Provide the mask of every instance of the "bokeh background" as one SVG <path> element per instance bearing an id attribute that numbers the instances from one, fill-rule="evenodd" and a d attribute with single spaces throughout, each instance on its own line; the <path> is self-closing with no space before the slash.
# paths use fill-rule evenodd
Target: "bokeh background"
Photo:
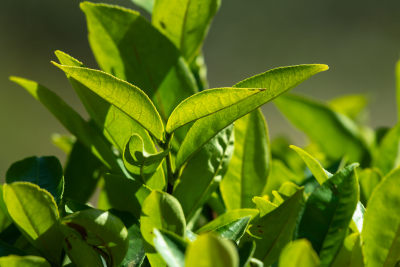
<path id="1" fill-rule="evenodd" d="M 306 63 L 324 63 L 330 65 L 330 71 L 320 74 L 296 88 L 295 92 L 305 94 L 325 101 L 342 94 L 364 93 L 370 96 L 370 126 L 375 127 L 395 124 L 396 113 L 394 67 L 400 53 L 400 0 L 323 0 L 223 0 L 222 6 L 214 21 L 204 48 L 211 87 L 229 86 L 245 78 L 273 67 Z M 62 72 L 48 63 L 55 58 L 53 51 L 59 49 L 72 55 L 92 67 L 97 67 L 88 45 L 85 19 L 79 8 L 79 0 L 1 0 L 0 12 L 0 179 L 12 162 L 33 155 L 57 155 L 63 161 L 64 155 L 50 143 L 51 133 L 66 133 L 62 126 L 37 102 L 21 88 L 8 81 L 8 76 L 17 75 L 36 80 L 55 91 L 79 111 L 83 110 Z M 284 133 L 292 138 L 294 143 L 303 143 L 303 137 L 285 121 L 271 103 L 263 108 L 268 121 L 272 137 Z M 113 3 L 137 9 L 129 0 L 105 0 L 101 2 Z"/>

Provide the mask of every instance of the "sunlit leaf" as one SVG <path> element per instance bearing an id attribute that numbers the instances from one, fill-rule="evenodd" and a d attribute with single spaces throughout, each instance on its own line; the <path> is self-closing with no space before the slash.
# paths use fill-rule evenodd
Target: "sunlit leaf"
<path id="1" fill-rule="evenodd" d="M 50 193 L 40 188 L 34 184 L 26 182 L 13 182 L 15 183 L 3 185 L 3 197 L 9 214 L 15 223 L 23 232 L 28 237 L 32 244 L 45 254 L 48 258 L 55 263 L 59 261 L 61 254 L 62 245 L 61 240 L 61 234 L 58 229 L 58 225 L 59 213 L 54 199 Z"/>
<path id="2" fill-rule="evenodd" d="M 213 17 L 217 11 L 220 5 L 221 0 L 182 0 L 178 1 L 158 0 L 155 3 L 152 16 L 152 23 L 157 28 L 173 42 L 175 46 L 179 49 L 188 62 L 191 62 L 198 53 L 201 47 L 208 30 L 210 24 Z"/>
<path id="3" fill-rule="evenodd" d="M 269 171 L 270 157 L 268 132 L 266 123 L 260 109 L 241 118 L 234 123 L 234 133 L 235 135 L 234 150 L 228 169 L 221 183 L 220 188 L 227 209 L 250 208 L 254 206 L 252 199 L 254 196 L 261 195 L 267 183 L 267 178 Z"/>
<path id="4" fill-rule="evenodd" d="M 185 257 L 185 266 L 188 267 L 239 267 L 239 258 L 236 249 L 231 241 L 226 240 L 219 238 L 212 234 L 203 234 L 198 237 L 195 241 L 188 246 Z"/>
<path id="5" fill-rule="evenodd" d="M 193 158 L 189 160 L 187 164 L 183 170 L 175 188 L 173 194 L 180 202 L 185 215 L 189 221 L 195 213 L 197 209 L 201 207 L 208 199 L 213 191 L 217 189 L 220 182 L 226 171 L 233 152 L 233 146 L 234 136 L 233 127 L 229 126 L 208 142 Z"/>
<path id="6" fill-rule="evenodd" d="M 167 122 L 166 130 L 170 132 L 186 123 L 197 120 L 189 130 L 178 152 L 176 163 L 177 167 L 179 167 L 190 158 L 191 155 L 195 153 L 209 140 L 224 128 L 236 120 L 266 103 L 272 100 L 281 94 L 291 89 L 312 76 L 329 68 L 325 65 L 315 64 L 313 65 L 304 65 L 276 68 L 247 79 L 235 85 L 236 88 L 225 88 L 205 90 L 183 101 L 173 112 Z M 251 89 L 240 88 L 244 85 Z"/>
<path id="7" fill-rule="evenodd" d="M 373 192 L 368 202 L 368 206 L 366 211 L 363 230 L 361 236 L 363 247 L 364 260 L 367 267 L 372 266 L 395 266 L 400 260 L 400 236 L 399 232 L 400 226 L 400 214 L 396 211 L 400 204 L 400 196 L 398 193 L 400 190 L 400 169 L 396 169 L 385 177 L 383 179 Z"/>
<path id="8" fill-rule="evenodd" d="M 300 266 L 305 267 L 320 267 L 320 261 L 317 254 L 316 254 L 311 245 L 306 239 L 301 239 L 294 241 L 286 246 L 283 250 L 280 256 L 279 261 L 279 267 L 296 267 Z"/>

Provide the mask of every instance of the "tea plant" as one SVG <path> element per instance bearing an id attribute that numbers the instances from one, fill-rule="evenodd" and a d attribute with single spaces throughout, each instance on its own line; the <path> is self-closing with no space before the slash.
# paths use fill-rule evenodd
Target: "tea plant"
<path id="1" fill-rule="evenodd" d="M 359 95 L 342 96 L 326 104 L 296 95 L 284 93 L 316 74 L 329 69 L 326 65 L 312 64 L 276 68 L 241 81 L 230 87 L 208 89 L 206 70 L 201 47 L 210 24 L 220 5 L 219 0 L 145 1 L 133 0 L 151 14 L 151 23 L 135 11 L 116 6 L 85 2 L 80 5 L 87 19 L 90 45 L 101 70 L 90 69 L 76 59 L 61 51 L 55 51 L 58 62 L 52 62 L 59 70 L 63 71 L 91 117 L 87 121 L 57 95 L 39 83 L 22 78 L 10 77 L 41 103 L 68 129 L 72 136 L 54 136 L 53 142 L 69 156 L 63 168 L 55 157 L 30 157 L 13 164 L 7 172 L 0 199 L 0 266 L 236 266 L 397 266 L 400 261 L 400 216 L 397 210 L 400 204 L 400 176 L 399 161 L 400 127 L 374 130 L 364 125 L 366 97 Z M 259 107 L 272 100 L 289 121 L 308 136 L 310 142 L 304 149 L 294 146 L 285 138 L 269 139 L 267 124 Z"/>

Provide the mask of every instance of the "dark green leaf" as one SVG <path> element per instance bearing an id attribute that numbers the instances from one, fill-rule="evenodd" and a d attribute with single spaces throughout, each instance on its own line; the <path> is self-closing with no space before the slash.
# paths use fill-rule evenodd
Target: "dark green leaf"
<path id="1" fill-rule="evenodd" d="M 321 260 L 321 265 L 328 266 L 333 262 L 335 256 L 339 250 L 344 239 L 345 239 L 350 222 L 357 205 L 359 192 L 357 180 L 355 174 L 355 169 L 359 164 L 352 164 L 341 170 L 313 191 L 306 203 L 305 209 L 298 227 L 298 238 L 307 238 L 312 244 L 314 249 L 319 253 Z"/>
<path id="2" fill-rule="evenodd" d="M 126 255 L 121 265 L 124 267 L 139 266 L 143 263 L 145 256 L 144 245 L 144 241 L 140 231 L 139 223 L 135 223 L 128 227 L 128 233 L 129 247 Z"/>
<path id="3" fill-rule="evenodd" d="M 95 190 L 101 174 L 102 164 L 80 141 L 76 141 L 69 155 L 65 168 L 64 178 L 65 180 L 64 197 L 80 202 L 85 203 L 90 199 Z"/>
<path id="4" fill-rule="evenodd" d="M 139 218 L 141 213 L 141 209 L 143 202 L 146 198 L 151 192 L 151 189 L 145 185 L 141 182 L 135 179 L 117 175 L 107 174 L 104 178 L 105 183 L 104 188 L 108 203 L 112 207 L 122 211 L 127 211 Z"/>
<path id="5" fill-rule="evenodd" d="M 227 169 L 233 150 L 234 135 L 233 126 L 229 126 L 212 139 L 196 154 L 189 160 L 180 177 L 174 190 L 173 195 L 180 201 L 186 218 L 190 220 L 195 213 L 197 209 L 201 207 L 207 200 L 213 191 L 217 189 L 220 182 Z"/>
<path id="6" fill-rule="evenodd" d="M 241 118 L 234 123 L 234 132 L 235 138 L 233 155 L 229 165 L 228 170 L 221 183 L 220 188 L 227 209 L 250 208 L 254 206 L 252 199 L 255 196 L 261 195 L 266 184 L 269 171 L 271 157 L 269 149 L 269 141 L 267 125 L 260 110 L 257 110 Z"/>
<path id="7" fill-rule="evenodd" d="M 252 258 L 255 251 L 256 245 L 254 241 L 249 241 L 247 242 L 240 242 L 238 251 L 239 255 L 239 259 L 240 261 L 239 266 L 241 267 L 245 267 L 249 266 L 251 258 Z"/>
<path id="8" fill-rule="evenodd" d="M 61 200 L 63 194 L 64 186 L 64 182 L 62 166 L 56 157 L 50 156 L 44 157 L 32 157 L 26 158 L 20 161 L 13 163 L 6 173 L 6 182 L 9 183 L 20 181 L 30 182 L 35 184 L 51 193 L 55 199 L 57 203 Z"/>

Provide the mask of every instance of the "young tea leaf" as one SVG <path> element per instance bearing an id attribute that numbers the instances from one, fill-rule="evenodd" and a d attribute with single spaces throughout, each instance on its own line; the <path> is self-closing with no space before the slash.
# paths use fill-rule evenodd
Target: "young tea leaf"
<path id="1" fill-rule="evenodd" d="M 82 2 L 81 7 L 86 16 L 89 34 L 89 40 L 92 50 L 101 69 L 131 83 L 135 84 L 145 92 L 154 103 L 165 121 L 177 104 L 197 91 L 196 81 L 179 51 L 170 40 L 156 29 L 143 17 L 137 12 L 124 8 L 111 5 Z"/>
<path id="2" fill-rule="evenodd" d="M 276 68 L 250 78 L 235 85 L 235 87 L 241 87 L 243 82 L 251 89 L 239 88 L 229 88 L 205 90 L 183 101 L 173 112 L 168 120 L 166 128 L 167 132 L 171 132 L 183 125 L 192 121 L 197 120 L 189 130 L 178 152 L 176 162 L 177 167 L 181 166 L 209 140 L 224 128 L 236 120 L 266 103 L 272 100 L 281 94 L 291 89 L 312 76 L 329 68 L 325 65 L 316 64 L 312 65 L 302 65 Z M 210 95 L 217 98 L 209 99 Z"/>
<path id="3" fill-rule="evenodd" d="M 131 118 L 137 122 L 152 134 L 158 140 L 164 140 L 164 126 L 161 118 L 157 110 L 151 101 L 143 91 L 137 87 L 102 71 L 81 67 L 60 65 L 54 62 L 52 63 L 65 72 L 69 76 L 73 78 L 100 96 L 108 102 L 127 114 Z"/>
<path id="4" fill-rule="evenodd" d="M 195 57 L 201 48 L 204 39 L 208 31 L 209 26 L 220 5 L 221 0 L 186 0 L 180 1 L 156 0 L 154 6 L 152 18 L 152 24 L 171 40 L 174 44 L 180 50 L 182 54 L 188 62 L 192 62 Z"/>
<path id="5" fill-rule="evenodd" d="M 220 185 L 221 194 L 227 209 L 250 208 L 254 206 L 252 199 L 254 196 L 261 195 L 263 190 L 267 183 L 267 177 L 269 173 L 269 167 L 271 155 L 269 149 L 269 141 L 267 125 L 260 110 L 257 110 L 241 118 L 235 122 L 234 127 L 235 140 L 234 145 L 234 151 L 226 174 Z"/>

